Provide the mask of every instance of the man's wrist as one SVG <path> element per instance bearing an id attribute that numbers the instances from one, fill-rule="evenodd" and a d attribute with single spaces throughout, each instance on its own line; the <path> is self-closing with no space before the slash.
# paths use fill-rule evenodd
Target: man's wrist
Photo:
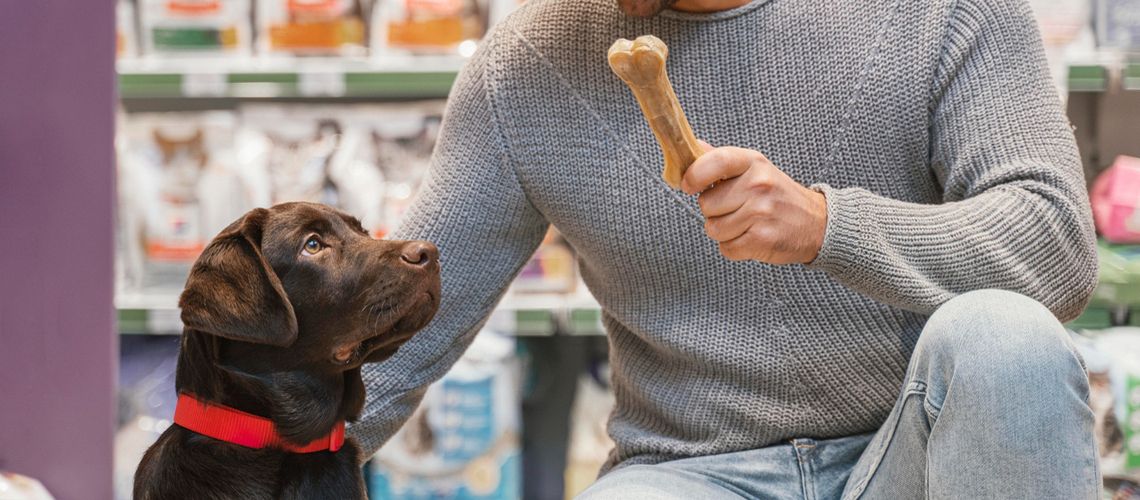
<path id="1" fill-rule="evenodd" d="M 807 264 L 814 262 L 818 257 L 826 237 L 828 212 L 826 196 L 814 187 L 806 190 L 809 202 L 808 219 L 810 221 L 805 229 L 804 244 L 805 248 L 801 262 Z"/>

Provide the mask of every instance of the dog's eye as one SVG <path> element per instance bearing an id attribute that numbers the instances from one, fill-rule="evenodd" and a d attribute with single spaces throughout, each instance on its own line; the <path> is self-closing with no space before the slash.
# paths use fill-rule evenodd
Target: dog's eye
<path id="1" fill-rule="evenodd" d="M 321 243 L 316 237 L 312 237 L 306 242 L 302 252 L 303 255 L 311 256 L 316 254 L 325 248 Z"/>

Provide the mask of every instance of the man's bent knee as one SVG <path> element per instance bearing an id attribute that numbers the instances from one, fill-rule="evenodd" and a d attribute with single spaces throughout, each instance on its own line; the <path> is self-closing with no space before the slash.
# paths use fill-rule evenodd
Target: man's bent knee
<path id="1" fill-rule="evenodd" d="M 980 290 L 960 295 L 942 305 L 929 319 L 918 341 L 915 354 L 951 363 L 960 376 L 974 371 L 980 371 L 993 376 L 1018 378 L 1055 370 L 1078 370 L 1083 378 L 1083 367 L 1076 349 L 1064 328 L 1046 307 L 1031 298 L 1012 292 L 1000 290 Z"/>

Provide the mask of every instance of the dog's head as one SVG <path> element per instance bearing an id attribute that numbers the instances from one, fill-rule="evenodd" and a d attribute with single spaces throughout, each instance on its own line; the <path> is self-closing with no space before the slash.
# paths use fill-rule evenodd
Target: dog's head
<path id="1" fill-rule="evenodd" d="M 219 356 L 257 372 L 304 371 L 343 371 L 390 358 L 402 344 L 431 320 L 440 302 L 439 256 L 435 247 L 428 242 L 379 240 L 371 238 L 356 219 L 331 207 L 309 203 L 286 203 L 267 209 L 255 209 L 225 229 L 205 249 L 193 267 L 179 303 L 185 327 L 219 337 Z"/>

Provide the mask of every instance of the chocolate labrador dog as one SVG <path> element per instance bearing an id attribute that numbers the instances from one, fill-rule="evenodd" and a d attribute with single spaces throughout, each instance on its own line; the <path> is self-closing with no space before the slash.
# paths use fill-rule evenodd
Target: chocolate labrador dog
<path id="1" fill-rule="evenodd" d="M 312 203 L 289 203 L 251 211 L 228 227 L 208 245 L 194 265 L 179 302 L 184 329 L 176 372 L 179 401 L 175 421 L 146 453 L 135 475 L 135 500 L 210 499 L 365 499 L 366 495 L 361 470 L 360 450 L 351 439 L 343 441 L 343 423 L 357 419 L 366 400 L 360 365 L 387 360 L 406 341 L 432 319 L 440 300 L 438 251 L 430 242 L 373 240 L 356 219 L 336 209 Z"/>

